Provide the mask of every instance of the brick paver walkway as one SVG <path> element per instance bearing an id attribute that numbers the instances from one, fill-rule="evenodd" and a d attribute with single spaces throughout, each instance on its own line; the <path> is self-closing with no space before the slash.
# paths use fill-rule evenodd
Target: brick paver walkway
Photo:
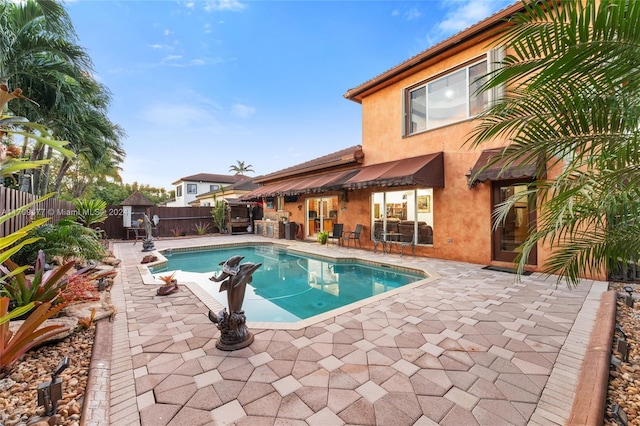
<path id="1" fill-rule="evenodd" d="M 564 424 L 570 412 L 578 375 L 601 295 L 608 288 L 605 282 L 583 281 L 576 289 L 556 288 L 554 279 L 545 280 L 538 273 L 523 278 L 517 285 L 513 274 L 483 270 L 480 265 L 377 253 L 294 241 L 270 240 L 252 236 L 221 236 L 203 238 L 154 241 L 157 249 L 254 241 L 287 244 L 311 253 L 362 258 L 424 269 L 433 273 L 435 278 L 351 310 L 296 329 L 277 329 L 266 324 L 248 324 L 256 339 L 250 347 L 229 353 L 216 349 L 217 328 L 206 318 L 213 299 L 191 291 L 192 285 L 182 285 L 178 293 L 163 297 L 155 296 L 157 285 L 145 284 L 151 276 L 140 269 L 141 244 L 114 243 L 114 252 L 122 261 L 111 297 L 118 310 L 113 326 L 113 348 L 110 389 L 110 425 L 323 425 L 361 424 L 368 425 L 533 425 Z"/>

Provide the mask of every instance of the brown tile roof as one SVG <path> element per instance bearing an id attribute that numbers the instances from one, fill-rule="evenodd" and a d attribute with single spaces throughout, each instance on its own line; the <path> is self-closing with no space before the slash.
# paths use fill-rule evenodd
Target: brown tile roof
<path id="1" fill-rule="evenodd" d="M 297 165 L 296 165 L 256 178 L 253 182 L 260 183 L 265 183 L 274 180 L 297 175 L 309 173 L 314 171 L 325 170 L 353 164 L 361 163 L 364 157 L 361 144 L 350 147 Z"/>
<path id="2" fill-rule="evenodd" d="M 119 204 L 121 205 L 126 206 L 153 206 L 154 204 L 140 192 L 136 191 Z"/>
<path id="3" fill-rule="evenodd" d="M 253 181 L 255 179 L 245 176 L 244 175 L 245 179 L 235 183 L 225 186 L 220 190 L 210 191 L 205 193 L 199 194 L 195 197 L 198 199 L 207 197 L 215 193 L 222 193 L 222 190 L 226 193 L 232 191 L 251 191 L 261 186 Z"/>
<path id="4" fill-rule="evenodd" d="M 524 9 L 522 2 L 516 2 L 485 19 L 428 49 L 410 58 L 398 65 L 365 82 L 354 88 L 348 90 L 343 96 L 347 99 L 360 103 L 364 97 L 400 80 L 405 77 L 429 66 L 433 63 L 467 48 L 465 43 L 478 36 L 484 34 L 485 39 L 493 34 L 492 30 L 504 24 L 508 18 Z M 479 41 L 475 39 L 474 44 Z"/>
<path id="5" fill-rule="evenodd" d="M 173 186 L 179 182 L 183 182 L 187 181 L 192 182 L 201 182 L 222 183 L 226 183 L 230 184 L 238 182 L 247 176 L 239 175 L 226 175 L 218 174 L 201 173 L 184 177 L 183 177 L 171 183 Z"/>

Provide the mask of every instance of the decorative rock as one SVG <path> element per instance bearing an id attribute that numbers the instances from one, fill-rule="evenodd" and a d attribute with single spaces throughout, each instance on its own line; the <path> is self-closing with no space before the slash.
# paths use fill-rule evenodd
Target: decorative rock
<path id="1" fill-rule="evenodd" d="M 78 322 L 78 318 L 72 317 L 60 317 L 56 318 L 51 318 L 46 320 L 38 329 L 49 326 L 54 325 L 62 325 L 66 330 L 65 332 L 55 335 L 45 341 L 47 342 L 52 342 L 61 340 L 71 335 L 74 331 L 77 326 Z M 24 320 L 18 320 L 16 321 L 11 321 L 9 327 L 10 331 L 16 332 L 24 322 Z"/>
<path id="2" fill-rule="evenodd" d="M 114 257 L 107 257 L 102 260 L 102 263 L 112 266 L 118 266 L 121 262 L 121 260 Z"/>

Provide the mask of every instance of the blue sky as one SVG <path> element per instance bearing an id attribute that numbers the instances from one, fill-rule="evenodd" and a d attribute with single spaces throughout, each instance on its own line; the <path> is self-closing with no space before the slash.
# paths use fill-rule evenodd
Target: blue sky
<path id="1" fill-rule="evenodd" d="M 228 0 L 206 1 L 98 1 L 81 0 L 65 3 L 79 37 L 79 44 L 85 48 L 93 60 L 95 77 L 111 91 L 113 98 L 109 118 L 127 132 L 122 144 L 127 154 L 121 174 L 125 182 L 133 182 L 171 189 L 171 183 L 184 176 L 199 173 L 230 174 L 229 167 L 239 160 L 253 166 L 255 176 L 272 172 L 361 143 L 361 106 L 343 98 L 345 92 L 510 4 L 512 0 L 351 1 L 246 1 Z"/>

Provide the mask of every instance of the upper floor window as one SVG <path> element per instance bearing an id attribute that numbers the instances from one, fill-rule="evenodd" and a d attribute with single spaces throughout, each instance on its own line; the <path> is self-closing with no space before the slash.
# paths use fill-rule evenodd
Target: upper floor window
<path id="1" fill-rule="evenodd" d="M 209 189 L 209 191 L 216 191 L 220 189 L 220 185 L 216 184 L 211 184 Z"/>
<path id="2" fill-rule="evenodd" d="M 181 185 L 176 187 L 176 197 L 181 197 L 182 195 L 182 187 Z"/>
<path id="3" fill-rule="evenodd" d="M 458 122 L 477 115 L 487 107 L 489 100 L 488 92 L 484 92 L 479 95 L 475 93 L 477 89 L 485 81 L 481 77 L 487 74 L 488 61 L 484 59 L 456 70 L 420 85 L 406 90 L 405 95 L 405 109 L 406 113 L 405 134 L 408 135 Z"/>
<path id="4" fill-rule="evenodd" d="M 197 194 L 197 184 L 187 184 L 187 194 Z"/>

